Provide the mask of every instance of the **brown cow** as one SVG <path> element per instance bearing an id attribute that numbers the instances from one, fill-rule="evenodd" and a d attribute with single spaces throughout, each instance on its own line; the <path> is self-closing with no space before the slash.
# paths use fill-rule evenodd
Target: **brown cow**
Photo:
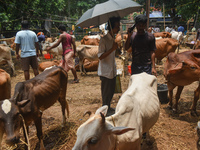
<path id="1" fill-rule="evenodd" d="M 155 52 L 155 57 L 159 60 L 161 60 L 165 57 L 171 52 L 175 52 L 175 51 L 177 48 L 179 44 L 177 40 L 175 39 L 169 38 L 166 38 L 162 39 L 156 40 L 156 48 L 157 48 Z"/>
<path id="2" fill-rule="evenodd" d="M 81 39 L 81 44 L 88 45 L 99 45 L 99 40 L 100 42 L 99 38 L 89 38 L 88 36 L 84 36 L 82 40 Z"/>
<path id="3" fill-rule="evenodd" d="M 84 59 L 83 66 L 83 67 L 87 73 L 88 72 L 97 71 L 99 62 L 98 60 L 92 61 L 87 60 L 89 59 Z M 80 71 L 79 65 L 76 65 L 75 69 L 77 70 L 75 71 Z"/>
<path id="4" fill-rule="evenodd" d="M 10 47 L 6 46 L 0 46 L 0 64 L 8 64 L 11 68 L 11 76 L 14 75 L 15 75 L 15 71 L 14 64 L 12 60 L 11 51 Z"/>
<path id="5" fill-rule="evenodd" d="M 60 102 L 62 110 L 63 120 L 63 125 L 66 123 L 65 108 L 69 114 L 68 104 L 66 100 L 66 93 L 68 77 L 67 73 L 60 67 L 55 66 L 50 69 L 45 70 L 45 71 L 33 78 L 29 80 L 22 82 L 17 83 L 15 87 L 15 91 L 13 97 L 8 100 L 8 99 L 0 101 L 0 140 L 2 140 L 3 133 L 7 134 L 6 135 L 6 144 L 13 145 L 19 141 L 19 132 L 22 125 L 22 118 L 24 118 L 25 124 L 27 128 L 33 120 L 37 130 L 37 136 L 39 140 L 40 144 L 40 149 L 44 149 L 42 129 L 42 112 L 53 105 L 57 100 Z"/>
<path id="6" fill-rule="evenodd" d="M 177 111 L 177 107 L 179 98 L 184 86 L 188 85 L 194 82 L 195 81 L 199 81 L 200 75 L 200 49 L 197 50 L 193 51 L 188 51 L 177 54 L 173 53 L 169 53 L 165 66 L 164 75 L 167 81 L 169 93 L 169 106 L 171 109 L 173 105 L 172 100 L 173 94 L 173 90 L 177 85 L 178 87 L 176 95 L 176 99 L 173 111 Z M 200 90 L 200 83 L 198 87 L 194 92 L 194 98 L 193 103 L 191 107 L 191 114 L 193 115 L 197 115 L 196 109 L 196 105 L 199 98 Z"/>
<path id="7" fill-rule="evenodd" d="M 168 38 L 171 38 L 171 33 L 167 32 L 157 32 L 152 34 L 156 37 Z"/>
<path id="8" fill-rule="evenodd" d="M 79 59 L 79 67 L 82 75 L 83 72 L 86 74 L 85 68 L 84 67 L 82 71 L 82 68 L 84 59 L 86 58 L 90 61 L 95 61 L 99 60 L 98 55 L 98 46 L 86 45 L 80 45 L 76 48 Z"/>
<path id="9" fill-rule="evenodd" d="M 60 62 L 61 61 L 55 60 L 51 61 L 49 61 L 43 62 L 39 64 L 39 69 L 40 71 L 44 71 L 45 69 L 55 65 L 56 66 L 58 66 Z"/>
<path id="10" fill-rule="evenodd" d="M 11 83 L 10 76 L 7 72 L 2 69 L 0 69 L 0 100 L 9 99 L 11 96 Z"/>

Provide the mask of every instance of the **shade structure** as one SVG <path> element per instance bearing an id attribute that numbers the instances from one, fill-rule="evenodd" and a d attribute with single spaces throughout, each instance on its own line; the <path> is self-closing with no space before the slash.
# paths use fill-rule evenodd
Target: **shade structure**
<path id="1" fill-rule="evenodd" d="M 100 25 L 106 22 L 107 22 L 110 17 L 121 17 L 121 18 L 128 15 L 129 14 L 139 10 L 143 6 L 131 0 L 109 0 L 109 1 L 99 4 L 96 5 L 92 8 L 88 10 L 81 16 L 76 25 L 82 27 L 87 27 L 93 25 Z"/>

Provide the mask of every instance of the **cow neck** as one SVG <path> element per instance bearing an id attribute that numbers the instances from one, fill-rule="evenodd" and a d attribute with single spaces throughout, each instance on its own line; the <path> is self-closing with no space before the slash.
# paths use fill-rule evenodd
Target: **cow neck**
<path id="1" fill-rule="evenodd" d="M 117 145 L 118 141 L 117 134 L 116 137 L 114 150 L 118 150 Z M 114 127 L 116 127 L 114 119 L 115 118 L 111 115 L 112 120 Z"/>

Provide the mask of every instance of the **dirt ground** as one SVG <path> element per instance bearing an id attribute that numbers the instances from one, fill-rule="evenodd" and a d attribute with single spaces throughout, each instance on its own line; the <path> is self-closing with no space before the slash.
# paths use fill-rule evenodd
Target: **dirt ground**
<path id="1" fill-rule="evenodd" d="M 44 145 L 47 150 L 71 150 L 76 140 L 76 132 L 78 127 L 84 122 L 88 119 L 88 116 L 83 117 L 83 113 L 88 110 L 95 112 L 101 105 L 100 80 L 96 72 L 88 72 L 87 75 L 81 76 L 80 72 L 77 73 L 81 83 L 73 84 L 73 76 L 71 72 L 69 72 L 69 76 L 66 99 L 69 103 L 70 115 L 65 126 L 63 128 L 61 125 L 62 119 L 61 108 L 58 102 L 44 112 L 42 118 L 44 138 Z M 157 122 L 150 130 L 151 141 L 152 145 L 148 145 L 145 143 L 143 143 L 142 150 L 196 150 L 196 139 L 197 141 L 196 127 L 199 117 L 192 117 L 190 114 L 190 108 L 193 98 L 193 92 L 195 88 L 197 88 L 198 83 L 194 81 L 194 83 L 190 85 L 185 87 L 182 94 L 179 103 L 178 112 L 179 113 L 175 114 L 171 111 L 167 109 L 167 104 L 161 104 L 161 108 L 159 120 Z M 14 88 L 17 82 L 24 81 L 23 73 L 20 68 L 20 62 L 16 60 L 14 55 L 13 60 L 15 64 L 16 72 L 16 77 L 11 77 L 12 95 L 14 92 Z M 35 126 L 32 124 L 30 127 L 30 131 L 29 138 L 31 146 L 31 150 L 38 150 L 39 146 L 38 139 L 37 139 Z M 166 59 L 163 59 L 161 64 L 157 65 L 158 83 L 164 83 L 165 81 L 163 74 L 163 65 Z M 128 83 L 130 76 L 121 77 L 122 93 L 127 89 Z M 115 107 L 119 99 L 122 94 L 116 94 L 115 94 L 112 101 L 112 107 Z M 121 60 L 116 58 L 117 62 L 117 68 L 122 68 L 122 64 Z M 2 145 L 2 149 L 10 149 L 5 145 L 5 141 L 3 139 Z M 200 106 L 198 102 L 197 111 L 200 115 Z M 16 149 L 23 149 L 21 145 Z M 31 71 L 31 77 L 33 77 L 33 73 Z M 45 60 L 41 58 L 42 61 L 47 61 Z"/>

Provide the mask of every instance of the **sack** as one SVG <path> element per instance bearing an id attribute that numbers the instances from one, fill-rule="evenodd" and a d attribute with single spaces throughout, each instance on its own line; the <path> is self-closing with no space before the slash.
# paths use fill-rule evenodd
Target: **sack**
<path id="1" fill-rule="evenodd" d="M 117 75 L 116 78 L 115 92 L 113 93 L 122 93 L 121 85 L 120 76 L 121 75 Z"/>

